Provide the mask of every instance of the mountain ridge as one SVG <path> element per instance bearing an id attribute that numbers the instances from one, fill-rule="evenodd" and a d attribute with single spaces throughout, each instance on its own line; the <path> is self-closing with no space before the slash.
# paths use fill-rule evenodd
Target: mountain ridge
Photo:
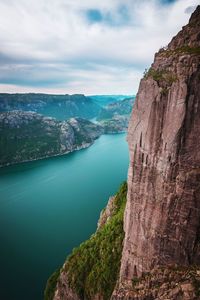
<path id="1" fill-rule="evenodd" d="M 101 109 L 101 107 L 91 99 L 82 94 L 77 94 L 71 95 L 67 94 L 63 95 L 48 94 L 38 93 L 18 93 L 16 94 L 0 93 L 0 111 L 3 112 L 15 110 L 34 111 L 38 113 L 44 114 L 45 116 L 54 117 L 62 121 L 67 119 L 71 117 L 79 117 L 87 119 L 90 119 L 97 116 Z"/>

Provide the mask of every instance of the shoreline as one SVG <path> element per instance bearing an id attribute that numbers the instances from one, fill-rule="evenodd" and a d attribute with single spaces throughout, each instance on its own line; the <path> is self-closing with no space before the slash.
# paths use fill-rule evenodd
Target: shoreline
<path id="1" fill-rule="evenodd" d="M 24 163 L 26 163 L 34 161 L 42 160 L 53 157 L 62 156 L 77 151 L 88 148 L 89 147 L 93 144 L 94 144 L 94 140 L 93 142 L 85 144 L 83 147 L 78 147 L 74 149 L 71 151 L 67 151 L 63 153 L 61 153 L 50 155 L 48 157 L 48 155 L 36 158 L 30 159 L 25 160 L 17 162 L 9 163 L 2 165 L 0 165 L 0 168 L 2 168 L 10 166 L 19 164 Z"/>
<path id="2" fill-rule="evenodd" d="M 122 132 L 105 133 L 104 133 L 94 140 L 93 142 L 85 144 L 82 146 L 77 147 L 71 151 L 67 151 L 63 153 L 61 153 L 50 155 L 48 157 L 48 155 L 37 158 L 29 159 L 17 162 L 9 163 L 2 165 L 0 165 L 0 168 L 3 168 L 23 163 L 27 163 L 29 162 L 41 160 L 53 157 L 61 156 L 75 152 L 81 150 L 88 148 L 94 144 L 96 140 L 102 136 L 103 135 L 109 135 L 124 134 L 128 132 L 126 131 L 120 131 Z"/>

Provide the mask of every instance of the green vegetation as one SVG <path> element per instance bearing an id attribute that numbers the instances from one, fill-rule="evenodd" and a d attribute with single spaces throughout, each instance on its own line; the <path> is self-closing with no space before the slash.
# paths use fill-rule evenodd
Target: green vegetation
<path id="1" fill-rule="evenodd" d="M 134 97 L 130 98 L 125 98 L 124 100 L 115 102 L 108 105 L 102 109 L 97 118 L 98 121 L 106 120 L 110 120 L 117 116 L 126 116 L 128 117 L 130 115 L 134 101 Z"/>
<path id="2" fill-rule="evenodd" d="M 161 52 L 163 56 L 164 55 L 168 57 L 172 55 L 179 54 L 177 55 L 186 54 L 191 54 L 200 55 L 200 47 L 191 47 L 187 45 L 180 47 L 173 50 L 172 50 L 165 48 L 160 49 L 160 54 Z"/>
<path id="3" fill-rule="evenodd" d="M 150 77 L 151 77 L 156 81 L 157 81 L 161 80 L 163 76 L 163 72 L 165 71 L 161 70 L 156 70 L 152 68 L 151 67 L 148 71 L 147 68 L 144 73 L 144 78 L 146 79 Z"/>
<path id="4" fill-rule="evenodd" d="M 102 134 L 103 130 L 100 126 L 89 121 L 80 118 L 72 119 L 68 121 L 62 122 L 52 118 L 47 118 L 35 113 L 31 112 L 14 111 L 12 112 L 0 113 L 0 165 L 4 165 L 9 164 L 52 156 L 62 154 L 66 152 L 75 150 L 78 146 L 83 147 L 85 143 L 91 143 Z"/>
<path id="5" fill-rule="evenodd" d="M 162 88 L 161 94 L 165 95 L 167 94 L 170 86 L 176 81 L 177 81 L 177 76 L 171 72 L 165 69 L 155 69 L 151 67 L 149 69 L 145 69 L 144 74 L 144 78 L 147 79 L 150 77 L 158 83 Z M 166 47 L 161 48 L 159 51 L 159 55 L 165 56 L 168 57 L 172 55 L 191 54 L 200 55 L 200 47 L 191 47 L 187 45 L 180 47 L 173 50 L 171 50 Z"/>
<path id="6" fill-rule="evenodd" d="M 132 287 L 134 288 L 136 284 L 138 284 L 140 281 L 141 280 L 137 277 L 133 277 L 132 280 Z"/>
<path id="7" fill-rule="evenodd" d="M 171 86 L 173 82 L 175 82 L 177 79 L 176 75 L 169 71 L 163 69 L 159 70 L 157 70 L 151 67 L 148 71 L 147 68 L 144 73 L 144 78 L 146 79 L 150 77 L 154 78 L 152 79 L 154 80 L 160 84 L 161 83 L 163 83 L 167 85 L 167 86 Z M 165 91 L 167 91 L 166 88 L 165 86 Z"/>
<path id="8" fill-rule="evenodd" d="M 17 162 L 21 160 L 37 159 L 39 157 L 44 157 L 47 153 L 51 154 L 59 153 L 60 149 L 59 130 L 56 125 L 55 127 L 51 126 L 51 130 L 49 133 L 41 120 L 33 120 L 26 124 L 17 128 L 17 126 L 12 128 L 8 126 L 2 126 L 0 130 L 0 160 L 1 164 Z"/>
<path id="9" fill-rule="evenodd" d="M 58 278 L 60 274 L 60 269 L 59 269 L 55 271 L 50 277 L 47 282 L 44 294 L 44 300 L 48 300 L 53 299 L 55 291 Z"/>
<path id="10" fill-rule="evenodd" d="M 83 243 L 77 248 L 75 248 L 70 256 L 69 256 L 65 265 L 65 270 L 67 273 L 69 286 L 81 297 L 79 298 L 94 299 L 95 294 L 101 294 L 104 299 L 109 299 L 115 286 L 119 271 L 121 255 L 122 253 L 122 243 L 124 238 L 123 223 L 123 218 L 126 200 L 127 188 L 126 181 L 121 186 L 115 198 L 115 209 L 112 216 L 105 225 L 100 228 L 90 239 Z M 48 285 L 46 291 L 46 295 L 50 294 L 48 290 L 54 290 L 54 285 L 51 287 L 51 281 L 48 281 Z M 49 299 L 53 298 L 44 298 Z"/>

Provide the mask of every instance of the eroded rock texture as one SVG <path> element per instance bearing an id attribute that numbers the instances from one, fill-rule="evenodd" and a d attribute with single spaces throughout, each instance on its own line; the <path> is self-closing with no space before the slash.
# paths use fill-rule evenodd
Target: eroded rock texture
<path id="1" fill-rule="evenodd" d="M 68 282 L 67 274 L 64 270 L 64 267 L 61 271 L 57 284 L 54 297 L 53 300 L 73 300 L 80 300 L 79 296 L 77 295 L 75 291 L 70 288 Z"/>
<path id="2" fill-rule="evenodd" d="M 161 49 L 155 56 L 155 59 L 150 69 L 141 81 L 135 104 L 133 109 L 128 131 L 128 141 L 130 153 L 130 162 L 128 178 L 128 197 L 124 222 L 125 238 L 121 264 L 120 279 L 121 286 L 131 286 L 133 278 L 151 270 L 156 266 L 163 266 L 176 264 L 183 265 L 200 264 L 200 5 L 191 17 L 188 25 L 184 27 L 165 49 Z"/>

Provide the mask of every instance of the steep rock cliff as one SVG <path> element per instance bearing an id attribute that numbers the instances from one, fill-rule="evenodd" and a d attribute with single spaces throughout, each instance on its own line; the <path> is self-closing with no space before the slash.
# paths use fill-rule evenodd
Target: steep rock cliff
<path id="1" fill-rule="evenodd" d="M 125 238 L 122 256 L 119 284 L 119 289 L 125 287 L 131 288 L 133 278 L 138 277 L 154 268 L 176 264 L 184 266 L 200 265 L 200 142 L 199 138 L 200 132 L 200 5 L 192 15 L 188 24 L 172 40 L 168 46 L 156 53 L 154 62 L 141 81 L 129 125 L 128 134 L 128 140 L 130 155 L 130 161 L 128 177 L 128 193 L 124 221 Z M 116 289 L 114 294 L 116 299 L 118 294 Z M 136 298 L 139 299 L 157 299 L 152 298 Z"/>
<path id="2" fill-rule="evenodd" d="M 192 15 L 188 25 L 184 27 L 166 48 L 160 50 L 155 56 L 154 62 L 141 81 L 129 124 L 128 139 L 130 154 L 130 163 L 128 177 L 128 192 L 124 218 L 124 229 L 125 233 L 119 278 L 111 299 L 116 300 L 200 300 L 200 155 L 200 142 L 199 138 L 200 130 L 200 5 Z M 85 255 L 89 254 L 92 249 L 96 249 L 96 244 L 89 248 L 86 242 L 68 258 L 68 267 L 66 262 L 53 288 L 54 300 L 63 299 L 67 300 L 78 299 L 106 300 L 111 298 L 106 288 L 110 287 L 106 278 L 97 289 L 98 277 L 103 273 L 95 268 L 95 277 L 90 278 L 90 271 L 94 272 L 92 266 L 85 272 L 91 259 L 85 259 L 82 272 L 77 269 L 83 260 L 81 252 L 86 249 Z M 116 235 L 111 232 L 106 237 L 106 243 L 97 248 L 100 254 L 98 263 L 102 266 L 102 261 L 106 256 L 103 250 Z M 111 197 L 105 212 L 101 214 L 100 224 L 106 229 L 107 217 L 113 209 L 113 201 Z M 107 263 L 108 270 L 116 264 L 112 258 L 112 263 Z M 77 297 L 79 285 L 82 289 Z M 69 275 L 69 270 L 72 279 L 70 284 Z"/>

